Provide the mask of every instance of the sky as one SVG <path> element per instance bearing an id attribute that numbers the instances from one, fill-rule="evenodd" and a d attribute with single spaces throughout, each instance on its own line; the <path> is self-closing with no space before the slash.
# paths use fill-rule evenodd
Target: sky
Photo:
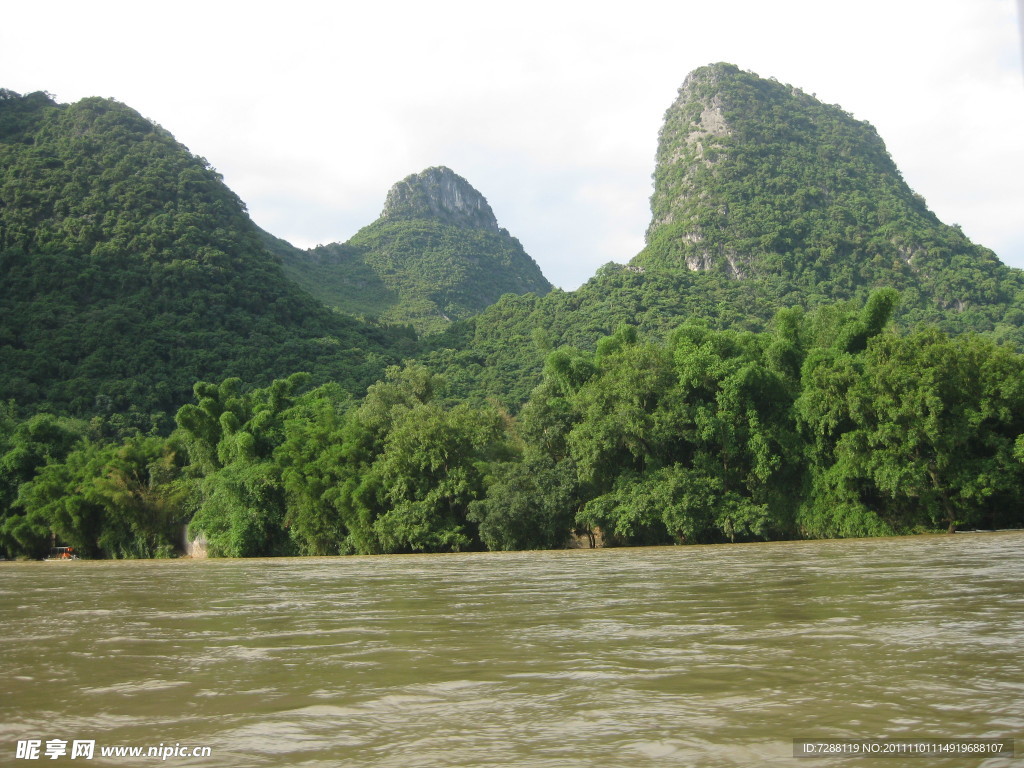
<path id="1" fill-rule="evenodd" d="M 90 96 L 113 97 L 158 123 L 220 172 L 259 226 L 301 247 L 346 240 L 379 216 L 387 191 L 396 181 L 431 166 L 448 165 L 487 197 L 499 223 L 517 237 L 553 284 L 572 291 L 608 261 L 625 263 L 644 246 L 658 129 L 688 71 L 721 60 L 798 87 L 875 125 L 907 182 L 945 223 L 958 223 L 972 240 L 994 250 L 1004 262 L 1024 269 L 1024 68 L 1021 61 L 1021 0 L 860 0 L 856 3 L 825 3 L 820 0 L 644 0 L 602 5 L 574 0 L 334 2 L 295 0 L 283 3 L 179 0 L 174 3 L 37 1 L 7 5 L 0 29 L 0 86 L 22 93 L 45 90 L 64 103 Z"/>

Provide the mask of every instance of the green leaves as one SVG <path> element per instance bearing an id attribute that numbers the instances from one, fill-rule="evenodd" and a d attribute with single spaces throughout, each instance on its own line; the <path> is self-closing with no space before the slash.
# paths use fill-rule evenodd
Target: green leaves
<path id="1" fill-rule="evenodd" d="M 190 502 L 196 510 L 189 529 L 192 537 L 205 536 L 211 554 L 234 557 L 293 553 L 296 548 L 285 530 L 287 496 L 280 464 L 275 459 L 275 453 L 286 439 L 288 413 L 309 378 L 307 374 L 294 374 L 287 379 L 276 380 L 266 389 L 243 392 L 240 380 L 228 379 L 218 385 L 199 382 L 194 388 L 199 404 L 182 406 L 177 415 L 179 433 L 191 457 Z"/>
<path id="2" fill-rule="evenodd" d="M 633 328 L 623 328 L 600 342 L 594 355 L 561 348 L 548 357 L 545 380 L 522 411 L 527 463 L 535 477 L 506 467 L 479 507 L 489 540 L 503 547 L 530 537 L 520 532 L 502 538 L 498 520 L 516 532 L 526 519 L 541 522 L 549 516 L 548 491 L 538 482 L 554 468 L 570 467 L 577 473 L 566 501 L 576 509 L 577 526 L 601 530 L 607 543 L 635 544 L 665 541 L 731 541 L 790 536 L 859 536 L 954 528 L 959 525 L 1008 523 L 1021 490 L 1020 437 L 1024 416 L 1022 357 L 990 342 L 969 336 L 952 340 L 933 328 L 901 337 L 883 330 L 898 297 L 887 289 L 874 295 L 860 311 L 842 307 L 806 316 L 799 312 L 781 312 L 769 334 L 713 330 L 703 323 L 684 323 L 663 346 L 641 340 Z"/>
<path id="3" fill-rule="evenodd" d="M 330 306 L 397 325 L 410 325 L 423 335 L 442 333 L 451 323 L 474 315 L 507 294 L 546 294 L 552 288 L 534 261 L 525 253 L 519 241 L 497 226 L 486 200 L 464 180 L 445 168 L 433 168 L 399 182 L 390 190 L 384 213 L 379 219 L 361 230 L 346 243 L 319 247 L 307 253 L 282 248 L 284 269 L 291 278 Z"/>
<path id="4" fill-rule="evenodd" d="M 1024 364 L 1019 356 L 978 337 L 950 338 L 931 328 L 903 337 L 885 333 L 872 338 L 863 352 L 855 356 L 832 352 L 812 355 L 805 366 L 804 389 L 797 406 L 803 433 L 814 442 L 810 450 L 812 493 L 802 512 L 802 526 L 814 535 L 834 535 L 841 530 L 872 532 L 881 529 L 899 532 L 992 523 L 1006 519 L 1006 505 L 1021 492 L 1022 475 L 1012 459 L 1015 443 L 1024 425 L 1024 404 L 1020 384 Z M 849 518 L 863 522 L 847 523 L 837 520 L 837 504 Z"/>
<path id="5" fill-rule="evenodd" d="M 33 106 L 35 98 L 0 100 L 0 314 L 5 319 L 0 334 L 0 399 L 15 398 L 21 408 L 47 407 L 60 412 L 88 416 L 131 409 L 172 412 L 187 400 L 194 380 L 238 377 L 258 387 L 298 370 L 309 369 L 319 382 L 336 379 L 354 393 L 378 378 L 394 346 L 409 347 L 409 337 L 330 312 L 287 279 L 242 204 L 203 159 L 192 155 L 166 132 L 124 106 L 104 99 L 87 99 L 72 105 Z M 1 129 L 9 120 L 19 124 L 13 135 Z"/>
<path id="6" fill-rule="evenodd" d="M 50 461 L 19 488 L 15 508 L 21 513 L 8 516 L 2 528 L 23 550 L 38 556 L 44 554 L 51 537 L 87 556 L 126 557 L 167 557 L 177 548 L 185 517 L 184 503 L 185 489 L 179 480 L 182 461 L 181 449 L 175 442 L 153 437 L 135 437 L 120 445 L 102 445 L 83 439 L 64 459 Z"/>
<path id="7" fill-rule="evenodd" d="M 440 551 L 461 550 L 480 546 L 476 528 L 469 516 L 470 505 L 484 495 L 484 481 L 490 463 L 507 457 L 509 450 L 504 443 L 503 425 L 498 413 L 491 409 L 475 409 L 462 405 L 449 410 L 433 403 L 420 401 L 409 405 L 401 404 L 392 407 L 387 426 L 366 462 L 360 483 L 361 492 L 353 498 L 347 516 L 369 526 L 379 551 L 393 552 Z M 369 400 L 352 415 L 358 425 L 366 415 L 370 424 L 378 424 L 378 403 Z M 409 371 L 406 381 L 417 382 L 415 371 Z"/>
<path id="8" fill-rule="evenodd" d="M 799 345 L 799 316 L 782 316 L 776 336 L 717 331 L 696 323 L 683 324 L 663 346 L 641 341 L 634 328 L 625 327 L 600 342 L 593 357 L 560 349 L 550 356 L 546 368 L 547 379 L 523 412 L 552 420 L 541 444 L 556 467 L 565 461 L 558 446 L 564 445 L 577 475 L 577 524 L 588 529 L 600 528 L 607 542 L 624 543 L 730 540 L 767 537 L 791 530 L 790 489 L 801 484 L 802 464 L 790 410 L 796 389 L 793 370 L 804 354 Z M 506 485 L 499 496 L 508 504 L 515 504 Z M 562 431 L 564 438 L 552 439 L 551 428 Z"/>
<path id="9" fill-rule="evenodd" d="M 193 536 L 205 536 L 212 554 L 230 556 L 445 551 L 479 548 L 480 542 L 468 511 L 471 503 L 481 497 L 491 462 L 505 461 L 512 455 L 505 441 L 504 423 L 495 409 L 446 408 L 433 400 L 443 383 L 422 367 L 390 368 L 385 380 L 371 387 L 361 405 L 351 409 L 347 396 L 337 387 L 322 387 L 299 396 L 304 376 L 274 382 L 269 388 L 239 395 L 236 382 L 196 386 L 201 405 L 182 407 L 178 421 L 193 458 L 192 503 L 198 508 L 189 528 Z"/>
<path id="10" fill-rule="evenodd" d="M 179 409 L 172 439 L 135 435 L 109 444 L 96 439 L 109 425 L 83 425 L 41 414 L 21 424 L 2 412 L 0 475 L 7 500 L 0 532 L 7 554 L 41 554 L 53 536 L 95 557 L 157 556 L 169 553 L 184 521 L 214 556 L 448 551 L 564 547 L 572 530 L 613 545 L 749 541 L 769 538 L 859 536 L 1022 524 L 1019 501 L 1024 492 L 1024 357 L 983 338 L 947 336 L 933 327 L 902 336 L 882 327 L 894 297 L 886 291 L 858 311 L 842 307 L 823 313 L 782 312 L 764 334 L 718 330 L 688 321 L 658 344 L 627 325 L 601 340 L 593 354 L 562 346 L 549 354 L 543 380 L 516 417 L 496 405 L 450 404 L 446 381 L 423 366 L 394 367 L 357 403 L 337 384 L 306 390 L 309 377 L 301 373 L 252 390 L 236 378 L 194 386 L 195 402 Z"/>

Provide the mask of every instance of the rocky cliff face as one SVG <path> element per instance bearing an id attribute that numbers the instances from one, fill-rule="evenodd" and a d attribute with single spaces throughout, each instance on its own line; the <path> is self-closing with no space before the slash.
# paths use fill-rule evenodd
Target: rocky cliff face
<path id="1" fill-rule="evenodd" d="M 666 113 L 659 137 L 655 192 L 652 198 L 652 220 L 647 232 L 648 240 L 661 227 L 679 219 L 681 199 L 696 191 L 695 186 L 701 172 L 715 163 L 722 148 L 722 140 L 733 134 L 723 112 L 723 98 L 717 86 L 732 73 L 727 66 L 719 64 L 701 68 L 689 74 L 680 89 L 676 100 Z"/>
<path id="2" fill-rule="evenodd" d="M 389 221 L 428 219 L 467 228 L 498 232 L 499 228 L 492 210 L 486 199 L 463 178 L 448 168 L 442 166 L 429 168 L 419 173 L 411 175 L 396 183 L 388 193 L 381 218 Z"/>

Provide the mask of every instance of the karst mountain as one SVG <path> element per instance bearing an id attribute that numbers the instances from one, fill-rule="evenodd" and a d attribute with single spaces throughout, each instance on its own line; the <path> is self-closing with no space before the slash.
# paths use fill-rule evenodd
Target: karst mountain
<path id="1" fill-rule="evenodd" d="M 462 320 L 481 311 L 507 293 L 545 295 L 552 287 L 516 238 L 500 227 L 487 199 L 463 178 L 447 167 L 432 167 L 397 182 L 388 192 L 381 216 L 346 242 L 327 245 L 304 252 L 293 250 L 284 255 L 286 274 L 327 304 L 347 312 L 355 311 L 388 323 L 410 324 L 419 332 L 428 334 L 443 330 L 454 320 Z"/>
<path id="2" fill-rule="evenodd" d="M 357 396 L 392 363 L 416 357 L 452 381 L 451 397 L 494 397 L 515 408 L 538 382 L 546 355 L 561 344 L 589 348 L 624 323 L 657 336 L 694 317 L 720 328 L 764 329 L 779 309 L 864 301 L 872 291 L 889 286 L 901 292 L 894 318 L 903 328 L 928 321 L 947 331 L 987 333 L 1017 347 L 1024 345 L 1024 279 L 990 252 L 938 218 L 904 180 L 873 126 L 788 84 L 721 63 L 699 68 L 686 77 L 660 131 L 645 248 L 603 268 L 576 292 L 554 290 L 518 240 L 502 227 L 485 197 L 451 169 L 436 166 L 399 180 L 387 194 L 381 215 L 346 241 L 303 251 L 259 229 L 213 167 L 128 106 L 99 97 L 61 105 L 44 93 L 0 92 L 0 398 L 24 412 L 40 406 L 82 415 L 128 411 L 170 413 L 189 397 L 193 382 L 236 376 L 254 387 L 296 371 L 310 371 L 316 381 L 336 381 Z"/>

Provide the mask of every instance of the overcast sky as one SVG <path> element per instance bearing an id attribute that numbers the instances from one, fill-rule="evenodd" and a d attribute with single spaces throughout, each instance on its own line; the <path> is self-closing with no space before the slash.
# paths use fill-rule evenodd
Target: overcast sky
<path id="1" fill-rule="evenodd" d="M 856 3 L 826 3 L 819 0 L 640 0 L 619 4 L 522 0 L 514 4 L 451 0 L 371 2 L 191 2 L 34 2 L 8 3 L 0 27 L 0 86 L 19 92 L 50 91 L 63 103 L 94 95 L 117 98 L 163 126 L 221 172 L 261 227 L 302 247 L 345 240 L 379 215 L 388 188 L 399 179 L 433 165 L 448 165 L 487 197 L 500 223 L 519 239 L 554 284 L 573 290 L 607 261 L 626 262 L 643 247 L 657 135 L 665 111 L 689 70 L 719 60 L 794 85 L 875 125 L 906 179 L 945 223 L 960 223 L 967 235 L 1013 265 L 1024 268 L 1024 84 L 1016 0 L 860 0 Z"/>

